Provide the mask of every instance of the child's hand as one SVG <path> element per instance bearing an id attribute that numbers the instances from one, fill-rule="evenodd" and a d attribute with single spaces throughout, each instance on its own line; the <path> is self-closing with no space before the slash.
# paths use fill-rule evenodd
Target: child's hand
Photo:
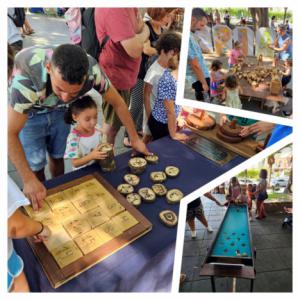
<path id="1" fill-rule="evenodd" d="M 48 226 L 44 225 L 42 232 L 38 234 L 33 236 L 35 244 L 36 243 L 46 241 L 48 240 L 51 235 L 51 231 Z"/>
<path id="2" fill-rule="evenodd" d="M 108 153 L 99 151 L 99 149 L 100 145 L 97 145 L 90 153 L 90 155 L 89 153 L 91 159 L 94 160 L 98 160 L 96 159 L 102 160 L 106 158 Z"/>
<path id="3" fill-rule="evenodd" d="M 182 128 L 186 127 L 186 122 L 184 118 L 183 117 L 179 117 L 181 118 L 178 118 L 177 123 L 177 125 L 179 129 L 184 129 Z"/>
<path id="4" fill-rule="evenodd" d="M 188 139 L 189 138 L 186 134 L 182 133 L 178 133 L 178 131 L 172 138 L 172 139 L 180 141 L 184 141 Z"/>
<path id="5" fill-rule="evenodd" d="M 226 115 L 222 115 L 220 119 L 220 126 L 223 126 L 227 121 L 227 116 Z"/>

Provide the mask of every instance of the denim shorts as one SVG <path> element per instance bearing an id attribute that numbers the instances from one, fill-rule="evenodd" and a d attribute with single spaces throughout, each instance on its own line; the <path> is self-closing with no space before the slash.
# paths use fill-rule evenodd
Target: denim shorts
<path id="1" fill-rule="evenodd" d="M 7 272 L 8 278 L 7 285 L 8 291 L 10 291 L 12 287 L 14 279 L 15 278 L 19 276 L 22 273 L 24 265 L 23 261 L 20 256 L 18 256 L 14 249 L 11 255 L 8 260 L 8 268 Z"/>
<path id="2" fill-rule="evenodd" d="M 27 121 L 19 136 L 28 162 L 32 171 L 37 171 L 41 170 L 46 166 L 47 162 L 46 155 L 48 151 L 49 156 L 55 159 L 63 158 L 66 146 L 67 137 L 70 131 L 70 126 L 64 122 L 64 110 L 54 110 L 54 111 L 43 113 L 29 113 Z"/>

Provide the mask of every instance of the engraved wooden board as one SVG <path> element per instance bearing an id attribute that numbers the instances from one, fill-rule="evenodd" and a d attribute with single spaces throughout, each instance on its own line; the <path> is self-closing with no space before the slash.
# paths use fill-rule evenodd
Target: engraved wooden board
<path id="1" fill-rule="evenodd" d="M 152 229 L 152 224 L 105 180 L 98 173 L 93 173 L 48 190 L 44 209 L 38 213 L 34 212 L 30 207 L 25 207 L 26 212 L 35 219 L 43 222 L 49 226 L 52 232 L 51 238 L 46 243 L 34 243 L 32 238 L 27 239 L 30 245 L 41 264 L 52 286 L 56 288 L 60 286 L 145 234 Z"/>

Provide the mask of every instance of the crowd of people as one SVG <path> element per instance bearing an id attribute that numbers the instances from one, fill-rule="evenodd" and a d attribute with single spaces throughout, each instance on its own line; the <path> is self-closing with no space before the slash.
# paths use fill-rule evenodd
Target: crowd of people
<path id="1" fill-rule="evenodd" d="M 203 56 L 203 51 L 206 51 L 205 43 L 201 37 L 201 31 L 205 37 L 207 34 L 207 27 L 211 18 L 202 8 L 193 8 L 192 13 L 191 30 L 189 42 L 188 60 L 187 77 L 187 81 L 194 91 L 196 100 L 203 101 L 216 104 L 220 104 L 235 108 L 242 109 L 242 103 L 239 94 L 239 81 L 236 75 L 228 74 L 222 71 L 222 67 L 229 70 L 246 59 L 246 55 L 243 52 L 241 42 L 237 40 L 233 41 L 233 47 L 228 53 L 228 63 L 225 67 L 220 60 L 215 60 L 211 62 L 210 71 Z M 275 31 L 274 38 L 274 42 L 267 46 L 274 51 L 274 61 L 279 62 L 283 65 L 282 86 L 286 96 L 290 96 L 292 88 L 292 38 L 290 34 L 290 28 L 288 20 L 283 24 L 275 24 L 276 18 L 272 17 L 270 28 Z M 221 21 L 220 14 L 216 9 L 215 18 L 215 23 L 219 25 Z M 227 10 L 224 16 L 224 20 L 226 24 L 230 22 L 230 16 Z"/>

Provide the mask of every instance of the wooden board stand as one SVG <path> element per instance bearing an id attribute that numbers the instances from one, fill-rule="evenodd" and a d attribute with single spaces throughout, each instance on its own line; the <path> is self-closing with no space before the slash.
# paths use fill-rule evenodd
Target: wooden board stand
<path id="1" fill-rule="evenodd" d="M 217 124 L 213 129 L 207 130 L 199 130 L 194 128 L 190 126 L 188 126 L 188 128 L 198 135 L 208 139 L 209 140 L 224 147 L 241 156 L 247 158 L 249 158 L 256 154 L 256 149 L 258 145 L 258 142 L 253 140 L 250 138 L 246 138 L 241 141 L 241 142 L 233 144 L 228 143 L 223 141 L 217 137 L 217 132 L 219 129 L 219 125 Z"/>
<path id="2" fill-rule="evenodd" d="M 106 258 L 132 242 L 148 232 L 152 229 L 152 224 L 134 207 L 122 196 L 104 179 L 96 173 L 82 177 L 48 190 L 47 193 L 47 197 L 77 186 L 91 180 L 96 180 L 102 187 L 102 195 L 106 194 L 109 197 L 111 197 L 119 203 L 117 204 L 122 206 L 123 211 L 113 216 L 110 220 L 113 220 L 124 213 L 131 217 L 134 221 L 134 225 L 127 229 L 121 230 L 122 233 L 104 243 L 97 248 L 84 254 L 83 250 L 78 247 L 81 251 L 80 255 L 81 257 L 74 261 L 60 267 L 58 262 L 48 250 L 44 243 L 34 243 L 32 238 L 27 239 L 31 247 L 41 264 L 43 269 L 53 288 L 56 288 L 60 286 L 96 264 L 102 261 Z M 31 210 L 27 208 L 26 211 Z M 74 237 L 73 243 L 76 239 Z M 90 230 L 92 231 L 96 228 Z"/>

